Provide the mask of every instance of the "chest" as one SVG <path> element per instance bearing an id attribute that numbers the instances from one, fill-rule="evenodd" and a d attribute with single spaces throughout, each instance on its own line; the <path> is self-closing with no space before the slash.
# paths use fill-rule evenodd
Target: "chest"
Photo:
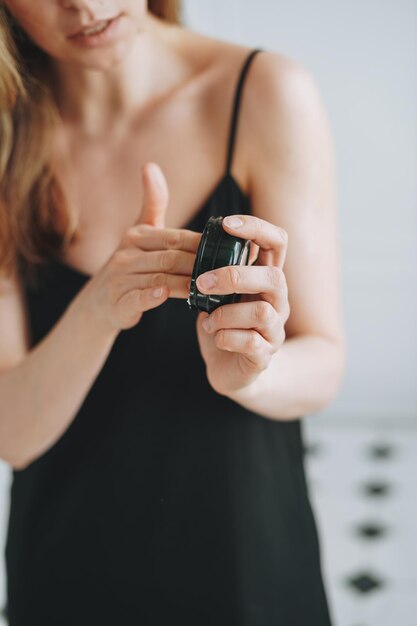
<path id="1" fill-rule="evenodd" d="M 210 139 L 205 137 L 203 133 L 192 142 L 185 138 L 182 142 L 171 134 L 165 141 L 156 142 L 139 135 L 126 138 L 122 141 L 105 144 L 86 143 L 82 145 L 75 146 L 69 159 L 62 158 L 57 161 L 56 171 L 71 210 L 77 215 L 81 235 L 85 235 L 92 229 L 111 232 L 123 231 L 140 216 L 143 199 L 143 183 L 141 170 L 144 164 L 152 160 L 161 167 L 168 184 L 169 192 L 169 204 L 166 215 L 166 226 L 171 227 L 179 227 L 188 220 L 203 202 L 212 183 L 222 173 L 219 167 L 222 161 L 214 145 L 210 147 Z"/>
<path id="2" fill-rule="evenodd" d="M 65 195 L 69 209 L 74 215 L 78 224 L 76 241 L 63 252 L 63 259 L 73 266 L 87 268 L 91 271 L 98 269 L 116 248 L 123 234 L 141 216 L 143 196 L 142 166 L 147 162 L 154 161 L 161 167 L 168 184 L 169 196 L 165 225 L 169 228 L 180 228 L 187 224 L 198 212 L 223 175 L 226 150 L 226 130 L 221 123 L 214 127 L 215 131 L 202 124 L 198 116 L 177 111 L 175 124 L 171 114 L 158 115 L 151 123 L 134 126 L 129 132 L 101 140 L 83 139 L 69 136 L 61 137 L 54 152 L 54 170 Z"/>

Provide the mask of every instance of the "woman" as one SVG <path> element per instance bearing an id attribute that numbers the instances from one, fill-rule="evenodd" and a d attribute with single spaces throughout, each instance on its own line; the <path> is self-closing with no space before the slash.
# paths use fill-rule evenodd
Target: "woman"
<path id="1" fill-rule="evenodd" d="M 175 21 L 175 3 L 138 0 L 4 0 L 1 18 L 1 243 L 0 456 L 14 468 L 6 551 L 9 626 L 121 624 L 329 625 L 330 619 L 321 574 L 317 534 L 305 483 L 300 425 L 302 415 L 321 409 L 333 399 L 342 378 L 344 345 L 339 300 L 333 154 L 329 129 L 314 81 L 303 67 L 276 52 L 257 51 L 191 32 Z M 212 286 L 200 279 L 197 284 L 202 293 L 242 293 L 241 301 L 219 307 L 210 314 L 191 311 L 186 302 L 195 255 L 208 216 L 239 216 L 240 222 L 224 222 L 225 231 L 255 242 L 249 266 L 216 269 Z"/>

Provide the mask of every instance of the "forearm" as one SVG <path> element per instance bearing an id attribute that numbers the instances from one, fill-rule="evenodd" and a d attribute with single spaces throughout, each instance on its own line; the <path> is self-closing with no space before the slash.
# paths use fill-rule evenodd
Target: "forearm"
<path id="1" fill-rule="evenodd" d="M 0 457 L 17 469 L 21 469 L 48 449 L 63 433 L 69 425 L 102 367 L 117 335 L 117 331 L 102 327 L 92 320 L 80 294 L 72 302 L 61 318 L 46 337 L 36 345 L 18 365 L 0 374 Z"/>
<path id="2" fill-rule="evenodd" d="M 249 410 L 274 420 L 288 420 L 316 412 L 325 407 L 334 397 L 339 389 L 344 371 L 345 357 L 344 346 L 337 342 L 320 336 L 304 335 L 287 339 L 271 360 L 269 365 L 250 386 L 228 397 Z"/>

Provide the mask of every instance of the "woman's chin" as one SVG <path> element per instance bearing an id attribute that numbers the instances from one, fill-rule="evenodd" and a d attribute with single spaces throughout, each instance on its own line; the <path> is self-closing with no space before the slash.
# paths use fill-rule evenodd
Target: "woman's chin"
<path id="1" fill-rule="evenodd" d="M 128 55 L 134 42 L 128 42 L 124 41 L 119 43 L 111 50 L 105 52 L 101 51 L 99 53 L 95 51 L 91 54 L 79 55 L 75 60 L 76 63 L 87 69 L 92 69 L 102 71 L 110 70 L 120 64 Z"/>
<path id="2" fill-rule="evenodd" d="M 103 49 L 83 50 L 74 54 L 62 55 L 59 60 L 75 65 L 81 68 L 102 71 L 106 71 L 118 66 L 129 54 L 134 44 L 134 37 L 117 42 L 112 48 Z"/>

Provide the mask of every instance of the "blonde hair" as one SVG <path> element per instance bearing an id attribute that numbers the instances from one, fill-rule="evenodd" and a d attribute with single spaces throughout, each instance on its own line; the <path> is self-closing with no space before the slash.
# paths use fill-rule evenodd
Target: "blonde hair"
<path id="1" fill-rule="evenodd" d="M 76 239 L 76 220 L 66 203 L 64 195 L 49 165 L 52 136 L 59 118 L 54 96 L 49 85 L 49 56 L 29 39 L 6 8 L 0 4 L 0 274 L 13 272 L 18 257 L 30 274 L 30 266 L 43 262 L 47 256 L 55 254 L 63 245 Z M 181 0 L 148 0 L 148 8 L 154 15 L 171 23 L 181 24 Z"/>

